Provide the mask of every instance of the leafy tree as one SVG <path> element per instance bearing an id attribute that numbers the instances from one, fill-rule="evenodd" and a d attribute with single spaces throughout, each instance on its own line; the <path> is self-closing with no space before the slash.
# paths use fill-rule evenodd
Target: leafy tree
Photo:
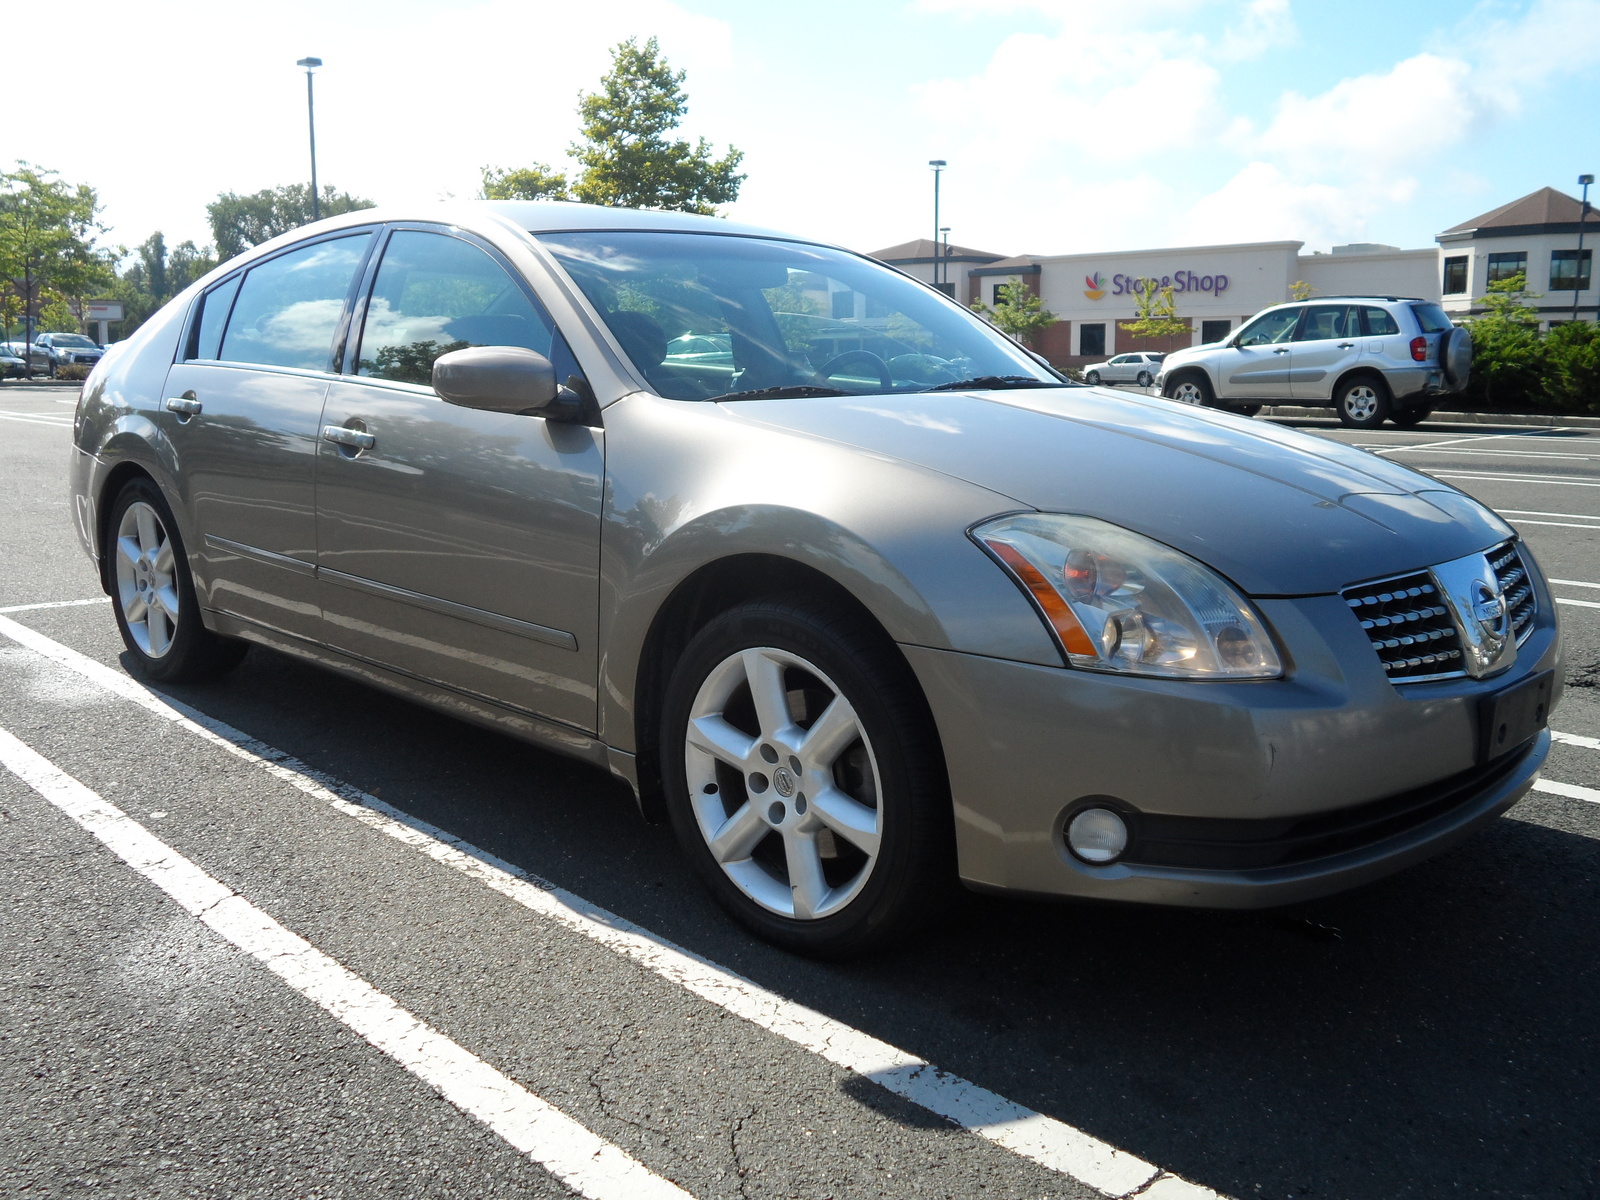
<path id="1" fill-rule="evenodd" d="M 567 175 L 541 163 L 536 163 L 522 169 L 481 168 L 481 198 L 493 200 L 570 200 Z"/>
<path id="2" fill-rule="evenodd" d="M 1297 302 L 1308 300 L 1313 294 L 1315 289 L 1312 285 L 1302 280 L 1292 283 L 1289 289 L 1291 300 Z"/>
<path id="3" fill-rule="evenodd" d="M 1556 407 L 1579 411 L 1600 412 L 1600 322 L 1575 321 L 1554 326 L 1545 337 L 1545 388 L 1548 399 Z"/>
<path id="4" fill-rule="evenodd" d="M 714 215 L 717 206 L 734 201 L 745 176 L 736 171 L 744 153 L 731 147 L 721 158 L 714 158 L 711 146 L 703 137 L 693 146 L 684 139 L 669 140 L 688 109 L 682 86 L 686 72 L 673 72 L 663 58 L 653 36 L 641 46 L 633 37 L 613 48 L 612 68 L 601 80 L 601 91 L 580 96 L 579 112 L 583 142 L 569 149 L 582 168 L 572 192 L 579 201 L 607 206 L 649 208 Z"/>
<path id="5" fill-rule="evenodd" d="M 221 259 L 229 259 L 271 238 L 310 223 L 313 219 L 311 190 L 308 184 L 292 184 L 247 195 L 222 193 L 207 209 L 217 252 Z M 325 185 L 319 197 L 320 215 L 326 217 L 373 207 L 375 202 L 335 191 L 332 185 Z"/>
<path id="6" fill-rule="evenodd" d="M 1136 320 L 1118 324 L 1121 329 L 1141 339 L 1162 339 L 1186 336 L 1190 333 L 1188 324 L 1176 315 L 1176 304 L 1173 287 L 1159 287 L 1154 279 L 1146 279 L 1142 290 L 1135 290 Z"/>
<path id="7" fill-rule="evenodd" d="M 210 247 L 201 248 L 191 241 L 185 241 L 169 251 L 163 233 L 156 231 L 132 252 L 132 262 L 121 271 L 111 291 L 113 297 L 123 302 L 126 317 L 117 326 L 118 336 L 127 337 L 157 310 L 218 264 Z"/>
<path id="8" fill-rule="evenodd" d="M 997 285 L 998 301 L 992 308 L 980 302 L 972 304 L 972 310 L 983 316 L 1003 332 L 1026 345 L 1041 331 L 1057 321 L 1055 313 L 1043 308 L 1042 300 L 1022 282 Z"/>
<path id="9" fill-rule="evenodd" d="M 107 254 L 95 247 L 95 237 L 105 229 L 98 221 L 99 205 L 95 191 L 86 185 L 67 184 L 52 171 L 19 161 L 14 171 L 0 175 L 0 290 L 9 294 L 10 302 L 4 305 L 7 323 L 21 316 L 26 340 L 32 340 L 39 316 L 48 309 L 54 325 L 62 322 L 64 312 L 70 329 L 80 328 L 66 305 L 108 285 L 111 277 Z"/>
<path id="10" fill-rule="evenodd" d="M 1488 283 L 1483 302 L 1484 313 L 1468 320 L 1474 348 L 1472 372 L 1466 398 L 1489 405 L 1525 403 L 1539 394 L 1546 376 L 1545 343 L 1539 331 L 1540 314 L 1525 302 L 1539 295 L 1527 292 L 1525 274 L 1519 273 L 1504 280 Z"/>

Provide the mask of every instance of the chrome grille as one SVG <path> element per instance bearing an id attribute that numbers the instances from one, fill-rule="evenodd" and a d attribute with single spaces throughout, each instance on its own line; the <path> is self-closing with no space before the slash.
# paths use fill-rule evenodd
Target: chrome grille
<path id="1" fill-rule="evenodd" d="M 1463 675 L 1464 670 L 1457 630 L 1429 572 L 1425 571 L 1348 588 L 1341 593 L 1370 639 L 1388 678 L 1397 683 Z"/>
<path id="2" fill-rule="evenodd" d="M 1516 543 L 1509 542 L 1488 552 L 1488 558 L 1505 596 L 1512 626 L 1519 646 L 1531 634 L 1537 609 L 1535 593 Z"/>

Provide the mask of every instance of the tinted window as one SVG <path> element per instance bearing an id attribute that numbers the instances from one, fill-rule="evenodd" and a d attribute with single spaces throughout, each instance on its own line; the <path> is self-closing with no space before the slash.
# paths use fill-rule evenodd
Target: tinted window
<path id="1" fill-rule="evenodd" d="M 399 231 L 389 239 L 367 308 L 358 361 L 359 374 L 411 383 L 430 384 L 433 361 L 442 354 L 470 346 L 517 346 L 552 358 L 552 326 L 509 273 L 481 248 L 456 237 L 421 231 Z"/>
<path id="2" fill-rule="evenodd" d="M 1452 322 L 1443 309 L 1435 304 L 1414 304 L 1412 310 L 1422 330 L 1427 333 L 1448 332 L 1452 327 Z"/>
<path id="3" fill-rule="evenodd" d="M 1241 331 L 1236 344 L 1240 346 L 1255 346 L 1287 342 L 1292 335 L 1301 312 L 1299 308 L 1280 308 L 1269 310 L 1256 318 Z"/>
<path id="4" fill-rule="evenodd" d="M 1355 317 L 1356 309 L 1346 305 L 1313 305 L 1306 309 L 1305 318 L 1295 340 L 1299 341 L 1334 340 L 1355 336 L 1357 332 Z"/>
<path id="5" fill-rule="evenodd" d="M 1220 320 L 1207 320 L 1202 322 L 1201 333 L 1201 344 L 1209 344 L 1219 342 L 1227 337 L 1231 329 L 1231 321 L 1226 319 Z"/>
<path id="6" fill-rule="evenodd" d="M 1468 256 L 1452 256 L 1445 258 L 1443 266 L 1443 295 L 1462 294 L 1467 291 L 1468 263 Z"/>
<path id="7" fill-rule="evenodd" d="M 1099 356 L 1105 354 L 1105 325 L 1101 323 L 1083 324 L 1080 329 L 1080 354 L 1086 356 Z"/>
<path id="8" fill-rule="evenodd" d="M 1581 264 L 1578 250 L 1554 250 L 1551 255 L 1550 278 L 1550 288 L 1555 291 L 1568 290 L 1589 290 L 1590 284 L 1592 250 L 1584 249 L 1581 253 Z"/>
<path id="9" fill-rule="evenodd" d="M 1362 310 L 1365 327 L 1365 334 L 1371 336 L 1397 335 L 1400 331 L 1397 323 L 1388 311 L 1373 307 L 1367 307 Z M 1446 320 L 1446 327 L 1450 324 Z"/>
<path id="10" fill-rule="evenodd" d="M 207 292 L 202 299 L 201 312 L 191 358 L 206 360 L 217 359 L 222 332 L 232 302 L 243 276 L 236 276 Z"/>
<path id="11" fill-rule="evenodd" d="M 1491 253 L 1488 258 L 1487 283 L 1500 282 L 1520 274 L 1525 276 L 1527 269 L 1527 252 Z"/>
<path id="12" fill-rule="evenodd" d="M 251 269 L 245 276 L 229 318 L 218 358 L 228 361 L 319 370 L 328 370 L 334 338 L 353 279 L 372 235 L 367 233 L 310 245 L 273 258 Z"/>

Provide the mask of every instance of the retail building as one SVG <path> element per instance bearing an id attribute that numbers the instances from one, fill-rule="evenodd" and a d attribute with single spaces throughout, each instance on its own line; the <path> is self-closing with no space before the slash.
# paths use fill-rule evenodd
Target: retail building
<path id="1" fill-rule="evenodd" d="M 1052 256 L 1006 256 L 963 246 L 940 247 L 928 238 L 877 251 L 872 256 L 944 289 L 966 303 L 995 304 L 999 284 L 1025 284 L 1059 320 L 1036 338 L 1036 348 L 1059 366 L 1080 366 L 1130 349 L 1163 352 L 1222 339 L 1255 313 L 1298 295 L 1388 295 L 1440 300 L 1465 315 L 1481 300 L 1483 284 L 1505 266 L 1499 255 L 1519 253 L 1545 273 L 1529 271 L 1532 290 L 1541 292 L 1575 249 L 1579 202 L 1549 188 L 1440 234 L 1438 248 L 1406 249 L 1368 242 L 1334 247 L 1331 252 L 1305 252 L 1302 241 L 1281 241 Z M 1136 318 L 1139 295 L 1152 285 L 1172 288 L 1178 316 L 1187 326 L 1186 334 L 1166 339 L 1139 339 L 1120 327 Z M 1596 310 L 1585 248 L 1582 261 L 1583 308 L 1592 320 Z M 1540 303 L 1556 314 L 1548 294 Z M 1595 221 L 1590 237 L 1600 236 L 1600 221 Z"/>

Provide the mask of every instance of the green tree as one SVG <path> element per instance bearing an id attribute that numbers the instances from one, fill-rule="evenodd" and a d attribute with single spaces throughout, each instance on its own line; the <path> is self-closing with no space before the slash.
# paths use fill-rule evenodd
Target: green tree
<path id="1" fill-rule="evenodd" d="M 980 302 L 972 304 L 972 310 L 983 316 L 999 329 L 1025 345 L 1031 345 L 1032 339 L 1041 331 L 1057 321 L 1055 313 L 1043 308 L 1042 300 L 1022 282 L 997 285 L 997 302 L 992 308 Z"/>
<path id="2" fill-rule="evenodd" d="M 1539 296 L 1527 291 L 1525 274 L 1519 273 L 1504 280 L 1488 283 L 1483 302 L 1483 313 L 1466 322 L 1473 339 L 1472 375 L 1465 393 L 1467 398 L 1489 406 L 1530 402 L 1539 396 L 1547 375 L 1546 344 L 1539 331 L 1540 314 L 1526 302 Z"/>
<path id="3" fill-rule="evenodd" d="M 536 163 L 527 168 L 509 169 L 482 167 L 480 198 L 494 200 L 570 200 L 567 175 L 541 163 Z"/>
<path id="4" fill-rule="evenodd" d="M 696 145 L 668 138 L 687 112 L 687 97 L 682 88 L 685 71 L 673 72 L 661 55 L 654 36 L 641 45 L 633 37 L 613 48 L 611 70 L 602 78 L 600 91 L 580 96 L 579 111 L 582 142 L 569 148 L 582 169 L 572 190 L 579 201 L 607 206 L 647 208 L 715 215 L 717 206 L 734 201 L 746 176 L 736 172 L 744 153 L 731 147 L 721 158 L 714 158 L 711 145 L 702 137 Z"/>
<path id="5" fill-rule="evenodd" d="M 222 193 L 207 209 L 217 253 L 225 261 L 262 242 L 310 223 L 313 219 L 311 190 L 308 184 L 292 184 L 247 195 Z M 319 197 L 320 215 L 326 217 L 374 207 L 373 201 L 337 192 L 332 185 L 325 185 Z"/>
<path id="6" fill-rule="evenodd" d="M 1556 407 L 1574 411 L 1600 412 L 1600 323 L 1579 320 L 1553 326 L 1545 338 L 1545 390 L 1550 403 Z"/>
<path id="7" fill-rule="evenodd" d="M 109 284 L 111 273 L 107 254 L 95 246 L 95 237 L 105 229 L 98 221 L 99 203 L 93 188 L 65 183 L 55 172 L 19 161 L 15 170 L 0 175 L 0 290 L 10 294 L 10 302 L 4 305 L 7 323 L 21 316 L 25 338 L 31 340 L 41 314 L 48 310 L 55 324 L 61 321 L 63 311 L 69 314 L 71 329 L 80 328 L 65 304 L 80 300 Z"/>
<path id="8" fill-rule="evenodd" d="M 192 241 L 186 241 L 168 250 L 163 233 L 156 231 L 132 252 L 130 262 L 120 271 L 111 291 L 113 298 L 123 301 L 126 318 L 116 326 L 118 337 L 127 337 L 162 306 L 215 266 L 216 258 L 209 247 L 201 248 Z"/>
<path id="9" fill-rule="evenodd" d="M 1173 287 L 1159 287 L 1156 280 L 1145 278 L 1143 290 L 1135 289 L 1135 321 L 1119 323 L 1119 328 L 1141 339 L 1163 339 L 1189 335 L 1188 323 L 1177 316 Z"/>

